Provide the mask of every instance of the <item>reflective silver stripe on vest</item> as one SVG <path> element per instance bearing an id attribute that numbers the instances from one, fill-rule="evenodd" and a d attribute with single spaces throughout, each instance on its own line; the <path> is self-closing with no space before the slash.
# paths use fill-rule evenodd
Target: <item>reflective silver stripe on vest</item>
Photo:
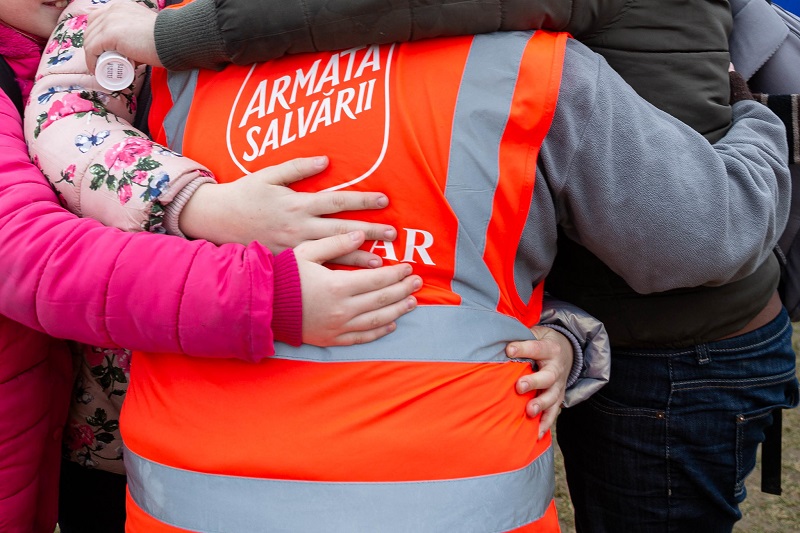
<path id="1" fill-rule="evenodd" d="M 454 533 L 486 533 L 512 530 L 542 517 L 554 496 L 553 452 L 551 447 L 524 469 L 499 474 L 439 481 L 401 482 L 325 482 L 278 480 L 207 474 L 178 469 L 149 461 L 126 449 L 125 454 L 128 487 L 132 498 L 141 509 L 156 519 L 176 527 L 204 533 L 311 532 Z"/>
<path id="2" fill-rule="evenodd" d="M 374 361 L 465 362 L 492 362 L 505 363 L 509 361 L 504 352 L 507 343 L 516 340 L 535 339 L 530 330 L 514 318 L 492 311 L 461 306 L 427 306 L 421 306 L 397 320 L 399 330 L 376 341 L 359 345 L 323 348 L 309 345 L 295 347 L 275 342 L 276 358 L 304 360 L 320 362 Z"/>
<path id="3" fill-rule="evenodd" d="M 492 203 L 499 179 L 499 147 L 506 127 L 523 52 L 533 32 L 517 32 L 480 35 L 474 38 L 463 74 L 453 121 L 451 148 L 445 196 L 459 219 L 459 227 L 454 276 L 452 288 L 466 302 L 494 309 L 498 305 L 499 291 L 491 274 L 482 259 L 486 244 L 486 233 L 492 213 Z"/>
<path id="4" fill-rule="evenodd" d="M 164 129 L 167 139 L 168 147 L 177 152 L 182 152 L 185 126 L 198 81 L 199 70 L 188 71 L 168 72 L 168 85 L 173 102 L 173 106 L 167 114 L 164 120 Z"/>

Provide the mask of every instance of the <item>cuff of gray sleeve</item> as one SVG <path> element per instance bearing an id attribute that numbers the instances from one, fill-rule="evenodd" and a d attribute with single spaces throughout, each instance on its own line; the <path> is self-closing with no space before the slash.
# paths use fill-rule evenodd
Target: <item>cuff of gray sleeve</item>
<path id="1" fill-rule="evenodd" d="M 577 382 L 583 370 L 584 362 L 584 358 L 583 349 L 576 336 L 565 327 L 555 324 L 538 324 L 541 326 L 550 328 L 563 334 L 570 340 L 573 348 L 573 364 L 567 381 L 566 388 L 568 389 Z"/>
<path id="2" fill-rule="evenodd" d="M 302 301 L 301 284 L 296 260 L 293 249 L 288 249 L 276 256 L 274 261 L 273 312 L 272 327 L 274 339 L 298 347 L 302 342 Z"/>
<path id="3" fill-rule="evenodd" d="M 216 183 L 212 178 L 206 176 L 202 176 L 195 179 L 182 188 L 169 203 L 165 206 L 164 211 L 163 226 L 168 234 L 186 238 L 186 235 L 180 230 L 179 223 L 180 215 L 183 209 L 191 197 L 200 185 L 207 183 Z"/>
<path id="4" fill-rule="evenodd" d="M 216 8 L 214 0 L 195 0 L 179 8 L 160 10 L 155 21 L 154 36 L 157 54 L 163 66 L 170 70 L 186 70 L 196 68 L 207 68 L 219 70 L 230 61 L 217 21 Z"/>

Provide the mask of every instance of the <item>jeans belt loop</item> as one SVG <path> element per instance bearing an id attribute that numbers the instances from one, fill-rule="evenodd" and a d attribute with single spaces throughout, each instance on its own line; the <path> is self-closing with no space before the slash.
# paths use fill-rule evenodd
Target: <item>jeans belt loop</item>
<path id="1" fill-rule="evenodd" d="M 708 352 L 707 344 L 703 343 L 704 344 L 698 344 L 695 348 L 696 356 L 698 364 L 702 365 L 706 364 L 710 362 L 710 358 Z"/>

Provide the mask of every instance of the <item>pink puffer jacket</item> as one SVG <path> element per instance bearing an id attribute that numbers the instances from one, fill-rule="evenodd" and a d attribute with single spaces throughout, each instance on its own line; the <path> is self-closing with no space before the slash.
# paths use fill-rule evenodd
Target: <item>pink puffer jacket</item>
<path id="1" fill-rule="evenodd" d="M 62 426 L 66 417 L 72 375 L 66 343 L 53 338 L 67 338 L 90 344 L 153 351 L 183 352 L 199 356 L 219 356 L 234 353 L 250 361 L 273 354 L 273 338 L 295 343 L 300 341 L 301 308 L 297 267 L 291 250 L 275 257 L 259 244 L 215 246 L 209 243 L 147 233 L 129 234 L 71 214 L 61 207 L 47 181 L 29 159 L 23 138 L 21 118 L 10 100 L 0 91 L 0 328 L 0 530 L 4 533 L 53 533 L 56 519 L 56 495 Z"/>

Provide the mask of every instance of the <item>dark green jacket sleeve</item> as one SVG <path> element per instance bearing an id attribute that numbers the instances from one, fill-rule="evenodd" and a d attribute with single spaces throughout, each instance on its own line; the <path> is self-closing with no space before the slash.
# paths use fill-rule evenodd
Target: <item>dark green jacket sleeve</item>
<path id="1" fill-rule="evenodd" d="M 247 64 L 276 58 L 286 54 L 347 48 L 365 44 L 404 41 L 442 36 L 540 28 L 569 32 L 605 58 L 647 100 L 690 125 L 714 142 L 721 137 L 731 122 L 727 68 L 729 59 L 727 38 L 732 24 L 728 2 L 711 0 L 501 0 L 196 0 L 185 6 L 160 12 L 155 29 L 157 51 L 163 64 L 169 69 L 220 68 L 226 63 Z"/>
<path id="2" fill-rule="evenodd" d="M 587 33 L 608 23 L 623 8 L 625 0 L 435 0 L 196 0 L 176 10 L 166 10 L 159 14 L 156 26 L 156 43 L 161 60 L 167 68 L 177 69 L 198 67 L 215 68 L 229 62 L 244 64 L 272 59 L 286 54 L 347 48 L 364 44 L 398 42 L 445 36 L 484 33 L 502 30 L 548 29 L 556 31 L 570 31 L 575 35 Z M 580 16 L 573 17 L 573 7 Z"/>

